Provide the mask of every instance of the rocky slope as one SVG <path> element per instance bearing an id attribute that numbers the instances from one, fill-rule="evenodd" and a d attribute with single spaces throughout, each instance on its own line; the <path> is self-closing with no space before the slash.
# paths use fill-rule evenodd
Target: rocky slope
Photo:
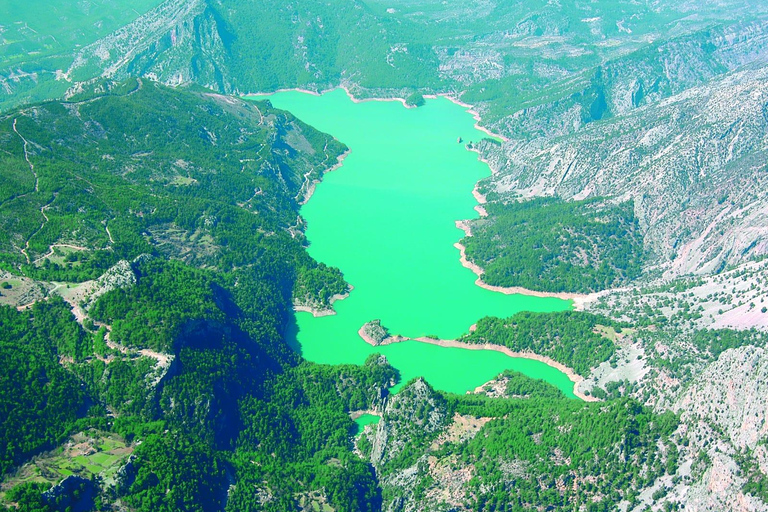
<path id="1" fill-rule="evenodd" d="M 488 145 L 489 157 L 496 172 L 485 184 L 485 189 L 503 197 L 553 195 L 569 198 L 612 196 L 622 201 L 634 200 L 636 215 L 645 234 L 645 246 L 652 255 L 650 261 L 670 276 L 691 273 L 717 272 L 727 265 L 763 254 L 768 250 L 768 227 L 765 176 L 766 119 L 764 111 L 768 97 L 768 67 L 755 65 L 633 111 L 628 115 L 590 124 L 572 134 L 561 137 L 545 137 L 529 141 L 509 141 L 498 151 L 495 145 Z"/>
<path id="2" fill-rule="evenodd" d="M 469 89 L 467 100 L 484 108 L 487 122 L 499 120 L 529 103 L 544 104 L 566 89 L 590 87 L 590 69 L 653 43 L 690 35 L 716 24 L 754 20 L 766 12 L 765 7 L 735 0 L 640 4 L 631 1 L 567 2 L 537 5 L 476 0 L 459 4 L 402 0 L 394 5 L 380 1 L 348 1 L 342 9 L 315 0 L 289 4 L 274 1 L 253 3 L 236 0 L 168 0 L 129 24 L 94 42 L 86 39 L 52 63 L 30 55 L 24 66 L 0 70 L 0 105 L 12 106 L 22 102 L 59 95 L 65 88 L 101 75 L 118 79 L 140 75 L 170 84 L 193 82 L 224 92 L 251 92 L 288 87 L 323 89 L 343 83 L 361 95 L 406 95 L 415 88 L 454 93 Z M 643 91 L 653 97 L 655 89 L 676 88 L 676 84 L 645 82 Z M 741 34 L 729 30 L 721 34 L 726 46 L 739 41 Z M 672 69 L 686 62 L 674 58 L 666 60 Z M 692 54 L 709 52 L 691 43 Z M 692 74 L 704 79 L 710 72 L 706 70 Z M 690 73 L 680 71 L 676 80 Z"/>

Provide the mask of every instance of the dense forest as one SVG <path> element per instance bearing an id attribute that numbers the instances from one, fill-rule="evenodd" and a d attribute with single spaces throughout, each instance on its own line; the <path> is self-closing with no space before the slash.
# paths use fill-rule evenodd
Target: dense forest
<path id="1" fill-rule="evenodd" d="M 0 409 L 6 419 L 0 435 L 0 470 L 7 476 L 32 455 L 41 457 L 79 431 L 96 438 L 116 434 L 129 446 L 116 462 L 123 464 L 113 483 L 99 482 L 88 463 L 80 472 L 86 484 L 37 475 L 34 482 L 16 486 L 4 499 L 28 510 L 92 509 L 119 498 L 134 510 L 210 510 L 225 507 L 229 510 L 282 510 L 319 491 L 335 510 L 376 510 L 380 494 L 370 467 L 350 452 L 350 438 L 355 428 L 348 411 L 376 407 L 399 377 L 386 361 L 373 356 L 364 366 L 324 367 L 304 362 L 282 339 L 295 297 L 321 305 L 348 288 L 338 270 L 317 263 L 305 252 L 303 234 L 290 228 L 296 224 L 302 189 L 335 162 L 345 147 L 268 104 L 229 100 L 202 90 L 173 90 L 142 79 L 102 84 L 67 101 L 45 103 L 0 117 L 0 153 L 16 182 L 4 181 L 0 207 L 2 268 L 33 279 L 75 283 L 95 279 L 120 260 L 119 279 L 94 281 L 98 294 L 72 305 L 54 295 L 28 309 L 0 308 L 0 353 L 5 371 Z M 269 490 L 271 498 L 254 493 L 251 481 Z M 73 305 L 86 309 L 80 324 L 72 314 Z M 77 247 L 63 258 L 54 249 L 65 246 Z"/>
<path id="2" fill-rule="evenodd" d="M 504 346 L 518 352 L 530 352 L 548 357 L 572 369 L 582 376 L 589 375 L 590 369 L 611 358 L 617 348 L 610 338 L 597 330 L 598 326 L 609 327 L 621 329 L 620 325 L 607 318 L 588 313 L 573 311 L 553 313 L 542 313 L 522 312 L 505 319 L 486 317 L 478 321 L 475 330 L 460 338 L 463 342 L 480 344 L 489 343 Z"/>
<path id="3" fill-rule="evenodd" d="M 252 492 L 254 481 L 273 491 L 268 511 L 292 508 L 298 494 L 322 491 L 328 503 L 338 510 L 375 510 L 381 498 L 370 466 L 349 452 L 350 438 L 355 428 L 348 411 L 375 407 L 383 401 L 398 375 L 383 359 L 373 355 L 364 366 L 321 366 L 301 361 L 283 342 L 280 330 L 290 305 L 290 289 L 268 281 L 276 276 L 257 276 L 244 294 L 229 292 L 213 272 L 158 258 L 142 258 L 132 266 L 138 277 L 136 285 L 104 294 L 92 308 L 110 322 L 118 312 L 126 323 L 105 333 L 103 328 L 86 331 L 73 319 L 69 305 L 56 296 L 24 312 L 2 307 L 2 360 L 11 371 L 5 375 L 1 409 L 5 415 L 2 444 L 3 473 L 40 451 L 52 448 L 80 429 L 99 429 L 116 432 L 136 447 L 113 487 L 99 491 L 119 497 L 135 510 L 212 510 L 222 508 L 228 480 L 237 475 L 226 510 L 247 510 L 262 504 L 264 497 Z M 24 485 L 6 498 L 37 510 L 65 510 L 54 504 L 45 485 Z M 149 348 L 160 352 L 138 352 Z"/>
<path id="4" fill-rule="evenodd" d="M 608 511 L 624 500 L 632 506 L 639 503 L 639 492 L 660 476 L 674 474 L 677 468 L 677 441 L 674 435 L 679 419 L 672 413 L 656 414 L 631 399 L 612 400 L 606 403 L 587 403 L 565 398 L 551 384 L 512 374 L 512 392 L 525 389 L 527 397 L 495 398 L 473 395 L 446 395 L 434 390 L 422 381 L 411 382 L 389 403 L 379 424 L 365 431 L 357 444 L 375 463 L 386 501 L 396 503 L 406 500 L 420 503 L 423 507 L 485 511 L 520 511 L 533 509 L 546 502 L 551 510 L 573 510 Z"/>
<path id="5" fill-rule="evenodd" d="M 6 185 L 0 201 L 0 262 L 5 270 L 36 282 L 80 283 L 90 291 L 86 296 L 55 293 L 25 309 L 0 308 L 0 356 L 6 371 L 0 409 L 7 418 L 0 442 L 0 468 L 10 486 L 1 499 L 24 510 L 99 510 L 118 500 L 135 511 L 282 510 L 301 508 L 377 511 L 397 498 L 386 477 L 419 463 L 426 450 L 436 456 L 471 463 L 477 472 L 469 485 L 476 510 L 493 510 L 505 489 L 498 481 L 500 460 L 523 458 L 531 471 L 513 485 L 520 507 L 541 498 L 566 506 L 573 498 L 531 484 L 548 473 L 555 483 L 570 477 L 542 453 L 560 449 L 576 464 L 585 463 L 563 429 L 587 430 L 587 424 L 619 425 L 611 435 L 598 429 L 582 437 L 582 446 L 605 456 L 584 478 L 625 471 L 616 492 L 625 497 L 675 464 L 672 458 L 659 456 L 656 440 L 665 440 L 673 420 L 645 419 L 650 414 L 629 401 L 611 402 L 607 410 L 568 399 L 550 385 L 515 373 L 505 374 L 507 398 L 457 397 L 436 392 L 420 379 L 391 397 L 388 390 L 400 377 L 384 358 L 373 355 L 361 366 L 325 366 L 306 362 L 284 342 L 293 302 L 322 306 L 348 288 L 339 270 L 316 262 L 307 254 L 297 215 L 304 187 L 334 163 L 345 147 L 268 104 L 227 100 L 199 89 L 172 90 L 142 79 L 102 84 L 66 101 L 45 103 L 0 117 L 0 153 L 16 182 Z M 464 342 L 497 344 L 547 355 L 583 374 L 615 353 L 614 343 L 600 332 L 601 326 L 619 328 L 606 319 L 582 313 L 519 314 L 509 319 L 484 318 Z M 397 448 L 385 447 L 369 433 L 359 437 L 355 454 L 353 411 L 381 411 L 391 439 L 403 439 Z M 484 435 L 430 452 L 431 443 L 455 427 L 455 417 L 485 418 Z M 96 451 L 72 457 L 62 455 L 74 438 L 93 438 Z M 526 436 L 531 424 L 541 424 L 543 445 L 507 439 L 511 435 Z M 618 452 L 629 465 L 642 459 L 641 475 L 618 464 Z M 480 452 L 499 452 L 499 458 L 480 461 Z M 74 471 L 58 464 L 80 460 Z M 106 453 L 107 442 L 123 447 Z M 416 494 L 430 488 L 426 479 Z"/>
<path id="6" fill-rule="evenodd" d="M 71 316 L 68 306 L 61 299 L 35 305 L 32 309 L 21 312 L 6 306 L 0 307 L 0 358 L 3 370 L 0 380 L 0 412 L 3 418 L 3 427 L 0 431 L 0 473 L 4 474 L 14 466 L 32 454 L 61 442 L 86 408 L 85 394 L 82 385 L 74 375 L 59 364 L 59 357 L 80 358 L 93 350 L 87 345 L 90 340 Z"/>
<path id="7" fill-rule="evenodd" d="M 298 210 L 314 184 L 349 149 L 267 101 L 244 101 L 238 95 L 295 86 L 315 90 L 346 86 L 355 97 L 399 97 L 409 106 L 423 106 L 432 93 L 472 103 L 481 124 L 513 140 L 486 140 L 473 148 L 494 165 L 494 179 L 479 183 L 488 216 L 472 222 L 472 236 L 463 240 L 469 260 L 484 269 L 483 281 L 533 290 L 586 293 L 633 284 L 656 255 L 644 253 L 640 222 L 659 207 L 643 191 L 612 198 L 516 200 L 514 147 L 547 148 L 542 159 L 554 162 L 557 148 L 592 147 L 601 156 L 601 139 L 620 140 L 598 129 L 635 112 L 654 112 L 659 100 L 702 93 L 716 118 L 728 103 L 692 89 L 764 55 L 766 26 L 760 2 L 655 2 L 646 6 L 633 0 L 563 0 L 539 6 L 524 2 L 137 0 L 46 0 L 0 9 L 0 511 L 676 511 L 707 493 L 759 510 L 768 500 L 762 388 L 744 386 L 745 375 L 723 365 L 724 389 L 752 408 L 742 419 L 685 403 L 687 388 L 709 366 L 739 350 L 756 345 L 746 373 L 760 371 L 761 330 L 700 329 L 708 312 L 688 309 L 666 319 L 665 306 L 635 308 L 624 317 L 631 325 L 583 312 L 525 313 L 479 321 L 460 341 L 536 353 L 568 366 L 594 384 L 591 403 L 565 397 L 554 385 L 508 370 L 473 394 L 455 395 L 435 390 L 421 377 L 391 393 L 401 377 L 384 356 L 373 354 L 361 365 L 320 365 L 306 361 L 288 345 L 296 323 L 292 306 L 328 310 L 333 297 L 350 291 L 340 270 L 313 260 Z M 673 201 L 690 202 L 694 216 L 714 206 L 695 204 L 694 185 L 711 183 L 728 215 L 750 217 L 746 204 L 759 205 L 762 187 L 731 180 L 755 162 L 744 163 L 745 147 L 765 131 L 759 112 L 752 120 L 742 114 L 711 128 L 719 143 L 698 145 L 694 173 L 680 173 L 682 159 L 665 166 L 678 186 Z M 695 129 L 665 133 L 635 117 L 650 144 L 628 153 L 617 174 L 628 181 L 662 182 L 637 178 L 638 159 L 661 157 L 651 150 Z M 718 144 L 733 142 L 722 158 L 735 173 L 713 179 L 706 164 Z M 573 198 L 571 166 L 540 193 Z M 752 446 L 737 446 L 731 434 L 756 428 Z M 596 145 L 581 146 L 567 135 L 587 128 Z M 696 233 L 663 231 L 665 243 L 678 244 Z M 360 431 L 352 418 L 368 413 L 381 417 Z M 690 508 L 719 510 L 703 501 Z"/>
<path id="8" fill-rule="evenodd" d="M 118 84 L 104 83 L 67 101 L 43 103 L 30 110 L 12 111 L 0 117 L 0 146 L 4 165 L 16 172 L 0 186 L 0 267 L 38 279 L 75 282 L 96 278 L 120 259 L 132 259 L 144 253 L 175 258 L 197 267 L 246 271 L 251 264 L 288 265 L 281 269 L 302 299 L 325 305 L 332 296 L 347 290 L 338 270 L 317 263 L 304 252 L 302 235 L 284 229 L 296 222 L 302 188 L 334 163 L 345 148 L 338 141 L 307 126 L 285 112 L 272 109 L 268 103 L 233 101 L 202 91 L 176 91 L 145 80 L 132 79 Z M 54 258 L 56 246 L 72 249 L 66 258 Z"/>
<path id="9" fill-rule="evenodd" d="M 518 286 L 539 291 L 588 293 L 622 285 L 639 276 L 643 259 L 642 239 L 631 202 L 615 205 L 596 199 L 584 201 L 567 201 L 551 198 L 537 198 L 519 202 L 492 202 L 486 205 L 488 217 L 472 222 L 472 236 L 462 239 L 467 259 L 483 268 L 482 280 L 490 285 L 511 287 Z"/>

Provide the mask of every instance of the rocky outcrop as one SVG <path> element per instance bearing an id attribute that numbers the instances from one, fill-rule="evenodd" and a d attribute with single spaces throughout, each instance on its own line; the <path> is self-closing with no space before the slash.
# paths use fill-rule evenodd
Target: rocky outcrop
<path id="1" fill-rule="evenodd" d="M 593 123 L 569 137 L 555 139 L 543 138 L 532 141 L 511 141 L 500 147 L 489 144 L 484 148 L 496 172 L 484 187 L 505 197 L 554 195 L 578 199 L 597 196 L 611 196 L 621 200 L 634 199 L 636 216 L 644 233 L 644 244 L 651 255 L 650 264 L 661 266 L 669 277 L 682 274 L 716 272 L 725 266 L 768 252 L 768 183 L 764 173 L 767 124 L 764 111 L 768 102 L 768 67 L 754 67 L 686 91 L 651 106 L 639 108 L 630 115 L 599 123 Z"/>
<path id="2" fill-rule="evenodd" d="M 86 311 L 95 303 L 98 298 L 112 290 L 126 288 L 130 287 L 136 284 L 136 276 L 130 263 L 125 260 L 121 260 L 99 277 L 91 287 L 92 292 L 87 295 L 83 301 L 83 309 Z"/>
<path id="3" fill-rule="evenodd" d="M 371 462 L 375 465 L 382 465 L 392 460 L 399 455 L 404 446 L 415 438 L 429 436 L 436 433 L 446 426 L 450 419 L 447 414 L 447 410 L 444 398 L 439 394 L 422 378 L 418 378 L 407 385 L 388 401 L 381 419 L 376 428 L 372 442 Z"/>
<path id="4" fill-rule="evenodd" d="M 685 510 L 704 511 L 767 511 L 768 503 L 744 490 L 752 471 L 768 472 L 768 453 L 765 449 L 765 442 L 768 437 L 767 413 L 768 409 L 768 353 L 764 348 L 748 345 L 727 350 L 710 363 L 705 363 L 703 354 L 697 354 L 697 348 L 686 341 L 687 337 L 677 332 L 673 334 L 638 333 L 637 340 L 656 355 L 648 361 L 657 365 L 660 353 L 666 361 L 639 378 L 640 384 L 631 394 L 660 411 L 670 409 L 680 416 L 680 424 L 676 436 L 678 453 L 676 474 L 657 480 L 641 493 L 638 511 L 647 506 L 661 506 L 664 502 L 677 503 Z M 687 353 L 689 370 L 683 370 Z"/>
<path id="5" fill-rule="evenodd" d="M 90 69 L 102 69 L 101 76 L 120 79 L 130 76 L 143 76 L 172 85 L 176 85 L 193 81 L 223 92 L 231 92 L 232 86 L 226 61 L 227 51 L 224 41 L 228 36 L 220 20 L 204 0 L 192 0 L 183 2 L 167 1 L 127 26 L 79 51 L 66 74 L 74 78 Z"/>
<path id="6" fill-rule="evenodd" d="M 382 325 L 380 320 L 376 319 L 364 324 L 358 332 L 359 336 L 367 343 L 373 346 L 379 346 L 404 341 L 408 338 L 398 335 L 391 335 L 388 329 Z"/>
<path id="7" fill-rule="evenodd" d="M 768 510 L 768 504 L 743 489 L 749 475 L 745 460 L 756 460 L 758 466 L 765 475 L 768 464 L 763 444 L 767 437 L 766 412 L 768 408 L 768 354 L 764 348 L 745 346 L 723 352 L 717 360 L 707 366 L 693 380 L 672 406 L 673 410 L 680 414 L 681 422 L 680 432 L 685 441 L 680 448 L 679 468 L 675 479 L 664 484 L 667 488 L 665 500 L 680 503 L 687 510 L 700 512 L 712 510 L 740 512 Z"/>
<path id="8" fill-rule="evenodd" d="M 763 348 L 748 346 L 725 351 L 716 361 L 704 369 L 695 379 L 672 409 L 680 413 L 683 421 L 692 421 L 696 419 L 705 419 L 721 428 L 736 449 L 755 449 L 758 443 L 768 437 L 768 352 Z"/>

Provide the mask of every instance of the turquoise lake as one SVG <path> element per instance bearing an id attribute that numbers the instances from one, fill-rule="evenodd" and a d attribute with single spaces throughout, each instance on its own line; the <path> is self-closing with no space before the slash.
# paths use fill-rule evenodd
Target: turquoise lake
<path id="1" fill-rule="evenodd" d="M 546 380 L 573 397 L 573 383 L 561 372 L 538 361 L 510 357 L 498 352 L 449 348 L 413 341 L 378 347 L 369 346 L 357 334 L 362 324 L 377 318 L 393 333 L 408 337 L 435 336 L 442 339 L 457 339 L 483 316 L 508 317 L 520 311 L 554 311 L 570 309 L 572 303 L 557 299 L 503 294 L 476 287 L 474 273 L 460 264 L 460 253 L 454 246 L 464 235 L 455 225 L 456 220 L 475 218 L 473 188 L 477 181 L 490 175 L 489 167 L 464 145 L 488 136 L 474 127 L 474 119 L 464 108 L 444 98 L 429 99 L 421 108 L 406 108 L 399 102 L 369 101 L 354 103 L 341 88 L 319 96 L 294 91 L 280 92 L 267 97 L 276 107 L 289 110 L 305 122 L 345 143 L 351 151 L 339 169 L 326 174 L 301 212 L 306 220 L 310 254 L 317 260 L 339 268 L 354 289 L 348 298 L 335 303 L 336 315 L 316 318 L 308 313 L 298 312 L 296 340 L 305 359 L 324 364 L 362 363 L 369 354 L 380 352 L 401 372 L 401 384 L 419 375 L 440 390 L 461 393 L 476 388 L 508 368 Z"/>

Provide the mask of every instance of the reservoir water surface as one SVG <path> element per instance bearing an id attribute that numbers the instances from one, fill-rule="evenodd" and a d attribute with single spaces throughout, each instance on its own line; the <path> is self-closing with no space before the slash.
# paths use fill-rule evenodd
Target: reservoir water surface
<path id="1" fill-rule="evenodd" d="M 408 337 L 434 336 L 443 339 L 457 339 L 479 319 L 489 315 L 507 317 L 519 311 L 557 311 L 571 308 L 570 302 L 557 299 L 503 294 L 475 286 L 476 274 L 461 265 L 459 251 L 452 245 L 464 236 L 454 221 L 477 217 L 472 189 L 478 180 L 491 174 L 489 167 L 464 145 L 488 136 L 474 127 L 475 120 L 464 108 L 444 98 L 429 99 L 423 107 L 408 109 L 399 102 L 370 101 L 354 103 L 341 88 L 319 96 L 293 91 L 280 92 L 267 97 L 275 107 L 289 110 L 302 120 L 346 144 L 351 151 L 340 168 L 326 175 L 300 213 L 306 220 L 310 254 L 319 261 L 340 268 L 345 278 L 354 288 L 349 297 L 334 304 L 337 315 L 314 318 L 310 313 L 297 312 L 297 339 L 303 356 L 310 361 L 330 364 L 361 363 L 372 353 L 381 353 L 401 372 L 401 384 L 420 375 L 436 388 L 461 394 L 486 382 L 508 368 L 546 380 L 573 397 L 573 383 L 561 372 L 538 361 L 511 357 L 495 351 L 449 348 L 413 341 L 375 347 L 366 344 L 357 333 L 362 325 L 376 318 L 392 333 Z"/>

